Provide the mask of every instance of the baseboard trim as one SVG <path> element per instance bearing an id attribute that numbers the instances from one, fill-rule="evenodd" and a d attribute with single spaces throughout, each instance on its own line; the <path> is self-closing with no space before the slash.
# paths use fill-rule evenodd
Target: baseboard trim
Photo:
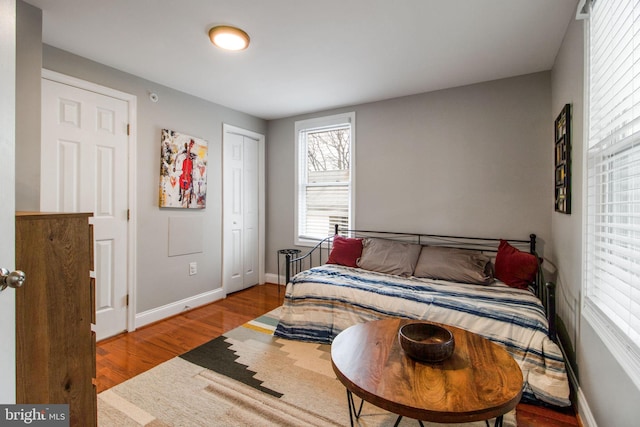
<path id="1" fill-rule="evenodd" d="M 222 288 L 218 289 L 187 298 L 159 307 L 136 314 L 135 323 L 136 328 L 144 326 L 167 318 L 206 304 L 225 298 L 226 294 Z"/>
<path id="2" fill-rule="evenodd" d="M 280 276 L 280 277 L 276 274 L 270 273 L 266 273 L 265 276 L 265 281 L 268 283 L 279 284 L 283 286 L 284 280 L 285 280 L 284 276 Z"/>
<path id="3" fill-rule="evenodd" d="M 597 424 L 589 407 L 586 397 L 582 391 L 580 387 L 576 387 L 577 393 L 577 397 L 576 408 L 580 424 L 584 427 L 597 427 Z"/>
<path id="4" fill-rule="evenodd" d="M 576 393 L 575 411 L 577 412 L 579 424 L 583 427 L 598 427 L 591 411 L 585 395 L 579 385 L 577 377 L 569 362 L 565 362 L 566 367 L 570 383 Z M 561 342 L 558 343 L 558 344 L 564 356 L 565 360 L 568 360 L 565 350 Z"/>

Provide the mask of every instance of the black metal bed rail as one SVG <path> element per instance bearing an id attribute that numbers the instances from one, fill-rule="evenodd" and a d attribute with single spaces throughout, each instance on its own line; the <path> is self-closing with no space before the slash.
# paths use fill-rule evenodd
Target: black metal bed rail
<path id="1" fill-rule="evenodd" d="M 310 268 L 325 263 L 329 256 L 331 249 L 334 235 L 325 238 L 318 243 L 304 255 L 295 258 L 290 254 L 285 254 L 285 285 L 288 285 L 292 277 L 300 272 Z M 314 265 L 314 254 L 317 255 L 316 262 Z"/>
<path id="2" fill-rule="evenodd" d="M 434 246 L 444 246 L 465 249 L 473 249 L 485 252 L 490 252 L 497 253 L 500 238 L 470 237 L 444 235 L 398 232 L 381 231 L 363 230 L 340 230 L 340 235 L 352 237 L 374 237 L 389 238 L 395 240 L 399 240 L 410 241 L 418 244 Z M 520 239 L 503 239 L 523 250 L 527 250 L 533 254 L 536 250 L 536 235 L 531 233 L 528 240 Z"/>
<path id="3" fill-rule="evenodd" d="M 285 284 L 289 283 L 292 277 L 302 271 L 325 263 L 329 256 L 332 246 L 333 239 L 335 235 L 363 238 L 374 237 L 411 242 L 423 245 L 438 246 L 475 250 L 496 254 L 501 239 L 497 238 L 470 237 L 400 232 L 365 230 L 340 230 L 336 223 L 333 236 L 326 237 L 318 243 L 304 255 L 295 258 L 290 254 L 286 254 L 285 279 Z M 539 298 L 545 309 L 549 326 L 549 338 L 557 342 L 556 317 L 555 284 L 551 282 L 545 282 L 544 275 L 541 264 L 541 260 L 536 251 L 536 234 L 530 234 L 528 240 L 522 239 L 503 239 L 521 250 L 526 250 L 535 256 L 538 262 L 538 270 L 533 285 L 535 295 Z"/>
<path id="4" fill-rule="evenodd" d="M 542 258 L 536 253 L 534 253 L 538 262 L 538 267 L 535 284 L 536 286 L 535 290 L 537 296 L 544 306 L 548 323 L 548 335 L 551 340 L 558 343 L 557 330 L 556 293 L 556 284 L 545 280 L 544 271 L 542 267 Z"/>

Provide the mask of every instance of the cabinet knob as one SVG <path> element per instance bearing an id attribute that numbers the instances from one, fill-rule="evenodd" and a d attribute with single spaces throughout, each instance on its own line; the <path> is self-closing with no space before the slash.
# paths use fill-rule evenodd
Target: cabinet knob
<path id="1" fill-rule="evenodd" d="M 0 268 L 0 291 L 2 291 L 8 287 L 15 288 L 21 287 L 24 283 L 26 279 L 26 274 L 22 271 L 18 270 L 11 272 L 4 268 Z"/>

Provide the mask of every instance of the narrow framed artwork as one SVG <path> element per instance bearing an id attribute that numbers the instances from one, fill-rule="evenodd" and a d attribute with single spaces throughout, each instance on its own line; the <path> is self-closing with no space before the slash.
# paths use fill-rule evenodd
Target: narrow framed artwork
<path id="1" fill-rule="evenodd" d="M 161 157 L 159 203 L 160 208 L 178 208 L 201 209 L 206 208 L 208 142 L 205 140 L 167 129 L 162 129 L 161 140 Z"/>
<path id="2" fill-rule="evenodd" d="M 571 214 L 571 155 L 570 110 L 570 104 L 566 104 L 554 122 L 555 148 L 555 176 L 554 180 L 555 184 L 555 199 L 554 203 L 556 212 Z"/>

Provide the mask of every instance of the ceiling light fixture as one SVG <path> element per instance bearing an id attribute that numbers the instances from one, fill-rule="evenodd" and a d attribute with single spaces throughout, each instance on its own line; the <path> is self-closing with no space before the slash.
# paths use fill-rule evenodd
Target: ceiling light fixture
<path id="1" fill-rule="evenodd" d="M 213 44 L 218 47 L 227 50 L 237 51 L 246 49 L 248 47 L 250 39 L 247 33 L 238 28 L 230 26 L 217 26 L 209 29 L 209 36 Z"/>

